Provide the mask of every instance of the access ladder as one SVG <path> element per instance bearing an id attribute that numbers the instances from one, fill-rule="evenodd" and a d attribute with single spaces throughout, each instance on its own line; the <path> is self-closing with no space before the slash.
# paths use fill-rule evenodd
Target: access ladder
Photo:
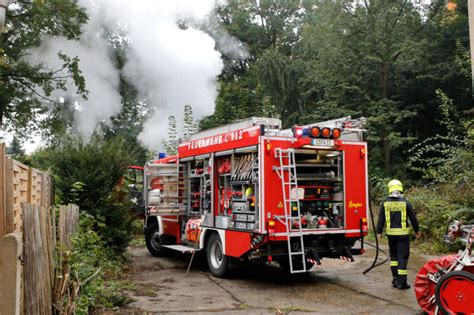
<path id="1" fill-rule="evenodd" d="M 298 188 L 296 168 L 295 155 L 294 149 L 289 149 L 275 148 L 275 158 L 279 159 L 279 166 L 273 166 L 281 180 L 283 193 L 283 202 L 285 215 L 283 219 L 277 215 L 276 218 L 285 225 L 287 239 L 290 273 L 302 273 L 307 271 L 306 266 L 306 259 L 303 236 L 301 215 L 298 194 Z M 293 225 L 297 227 L 293 230 Z M 297 262 L 296 266 L 293 265 Z"/>

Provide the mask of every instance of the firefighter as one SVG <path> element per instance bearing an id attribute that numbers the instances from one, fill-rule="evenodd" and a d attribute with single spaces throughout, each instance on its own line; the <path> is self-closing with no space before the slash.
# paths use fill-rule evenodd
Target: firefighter
<path id="1" fill-rule="evenodd" d="M 384 227 L 388 240 L 390 252 L 390 265 L 393 278 L 392 285 L 400 290 L 409 289 L 410 287 L 407 282 L 407 266 L 409 255 L 409 237 L 410 227 L 409 220 L 418 238 L 422 235 L 419 230 L 419 225 L 413 208 L 409 201 L 404 198 L 403 194 L 403 188 L 402 183 L 398 180 L 394 179 L 388 183 L 388 187 L 389 197 L 382 202 L 381 206 L 376 231 L 380 240 Z"/>

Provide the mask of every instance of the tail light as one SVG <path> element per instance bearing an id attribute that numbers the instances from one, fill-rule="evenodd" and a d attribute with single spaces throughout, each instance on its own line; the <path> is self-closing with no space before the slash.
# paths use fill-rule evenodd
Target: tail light
<path id="1" fill-rule="evenodd" d="M 337 128 L 334 128 L 332 131 L 332 136 L 335 140 L 336 139 L 340 138 L 341 134 L 341 130 Z"/>
<path id="2" fill-rule="evenodd" d="M 274 220 L 270 220 L 267 222 L 267 226 L 268 234 L 269 238 L 273 238 L 275 233 L 275 226 L 276 222 Z"/>
<path id="3" fill-rule="evenodd" d="M 316 138 L 320 135 L 321 131 L 319 127 L 313 127 L 312 126 L 311 131 L 310 133 L 311 137 Z"/>
<path id="4" fill-rule="evenodd" d="M 330 128 L 324 127 L 321 132 L 322 136 L 325 138 L 329 138 L 331 134 L 331 132 Z"/>
<path id="5" fill-rule="evenodd" d="M 368 229 L 367 219 L 365 218 L 363 218 L 361 219 L 362 223 L 362 229 L 363 231 L 367 231 Z"/>

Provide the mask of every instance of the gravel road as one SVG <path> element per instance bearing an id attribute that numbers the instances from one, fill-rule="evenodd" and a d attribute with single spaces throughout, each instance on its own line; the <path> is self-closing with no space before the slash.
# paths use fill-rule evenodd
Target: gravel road
<path id="1" fill-rule="evenodd" d="M 126 294 L 135 301 L 113 314 L 181 314 L 185 313 L 202 314 L 216 313 L 233 314 L 407 314 L 421 314 L 417 304 L 413 290 L 400 291 L 391 287 L 391 277 L 388 264 L 378 267 L 365 276 L 361 273 L 371 263 L 375 250 L 369 250 L 364 256 L 356 256 L 356 261 L 352 263 L 339 260 L 323 259 L 321 266 L 314 267 L 310 273 L 301 275 L 287 275 L 280 270 L 277 264 L 267 264 L 263 265 L 249 264 L 242 265 L 232 270 L 231 276 L 226 279 L 214 278 L 207 269 L 204 255 L 197 255 L 189 274 L 184 275 L 191 255 L 174 255 L 164 258 L 151 257 L 145 247 L 131 248 L 133 266 L 127 277 L 134 283 L 136 288 Z M 409 265 L 409 281 L 413 281 L 417 271 L 428 258 L 412 254 Z"/>

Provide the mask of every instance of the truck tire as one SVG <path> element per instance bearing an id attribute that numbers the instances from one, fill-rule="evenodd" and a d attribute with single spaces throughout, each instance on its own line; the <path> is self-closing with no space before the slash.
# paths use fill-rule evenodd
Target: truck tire
<path id="1" fill-rule="evenodd" d="M 166 255 L 166 249 L 162 246 L 164 243 L 163 237 L 159 233 L 159 228 L 157 223 L 154 223 L 147 227 L 145 234 L 145 239 L 147 248 L 151 255 L 155 256 L 156 257 L 161 257 Z"/>
<path id="2" fill-rule="evenodd" d="M 212 233 L 209 238 L 207 245 L 207 260 L 209 268 L 211 274 L 217 277 L 221 278 L 225 276 L 228 270 L 229 264 L 229 257 L 223 253 L 223 249 L 222 242 L 218 234 L 219 233 Z"/>
<path id="3" fill-rule="evenodd" d="M 283 257 L 285 258 L 280 258 L 277 260 L 280 267 L 284 272 L 289 274 L 291 273 L 289 261 L 288 257 Z M 302 264 L 301 260 L 298 260 L 293 258 L 293 269 L 297 270 L 301 270 L 302 268 Z M 306 261 L 306 271 L 309 271 L 314 265 L 313 263 Z"/>

